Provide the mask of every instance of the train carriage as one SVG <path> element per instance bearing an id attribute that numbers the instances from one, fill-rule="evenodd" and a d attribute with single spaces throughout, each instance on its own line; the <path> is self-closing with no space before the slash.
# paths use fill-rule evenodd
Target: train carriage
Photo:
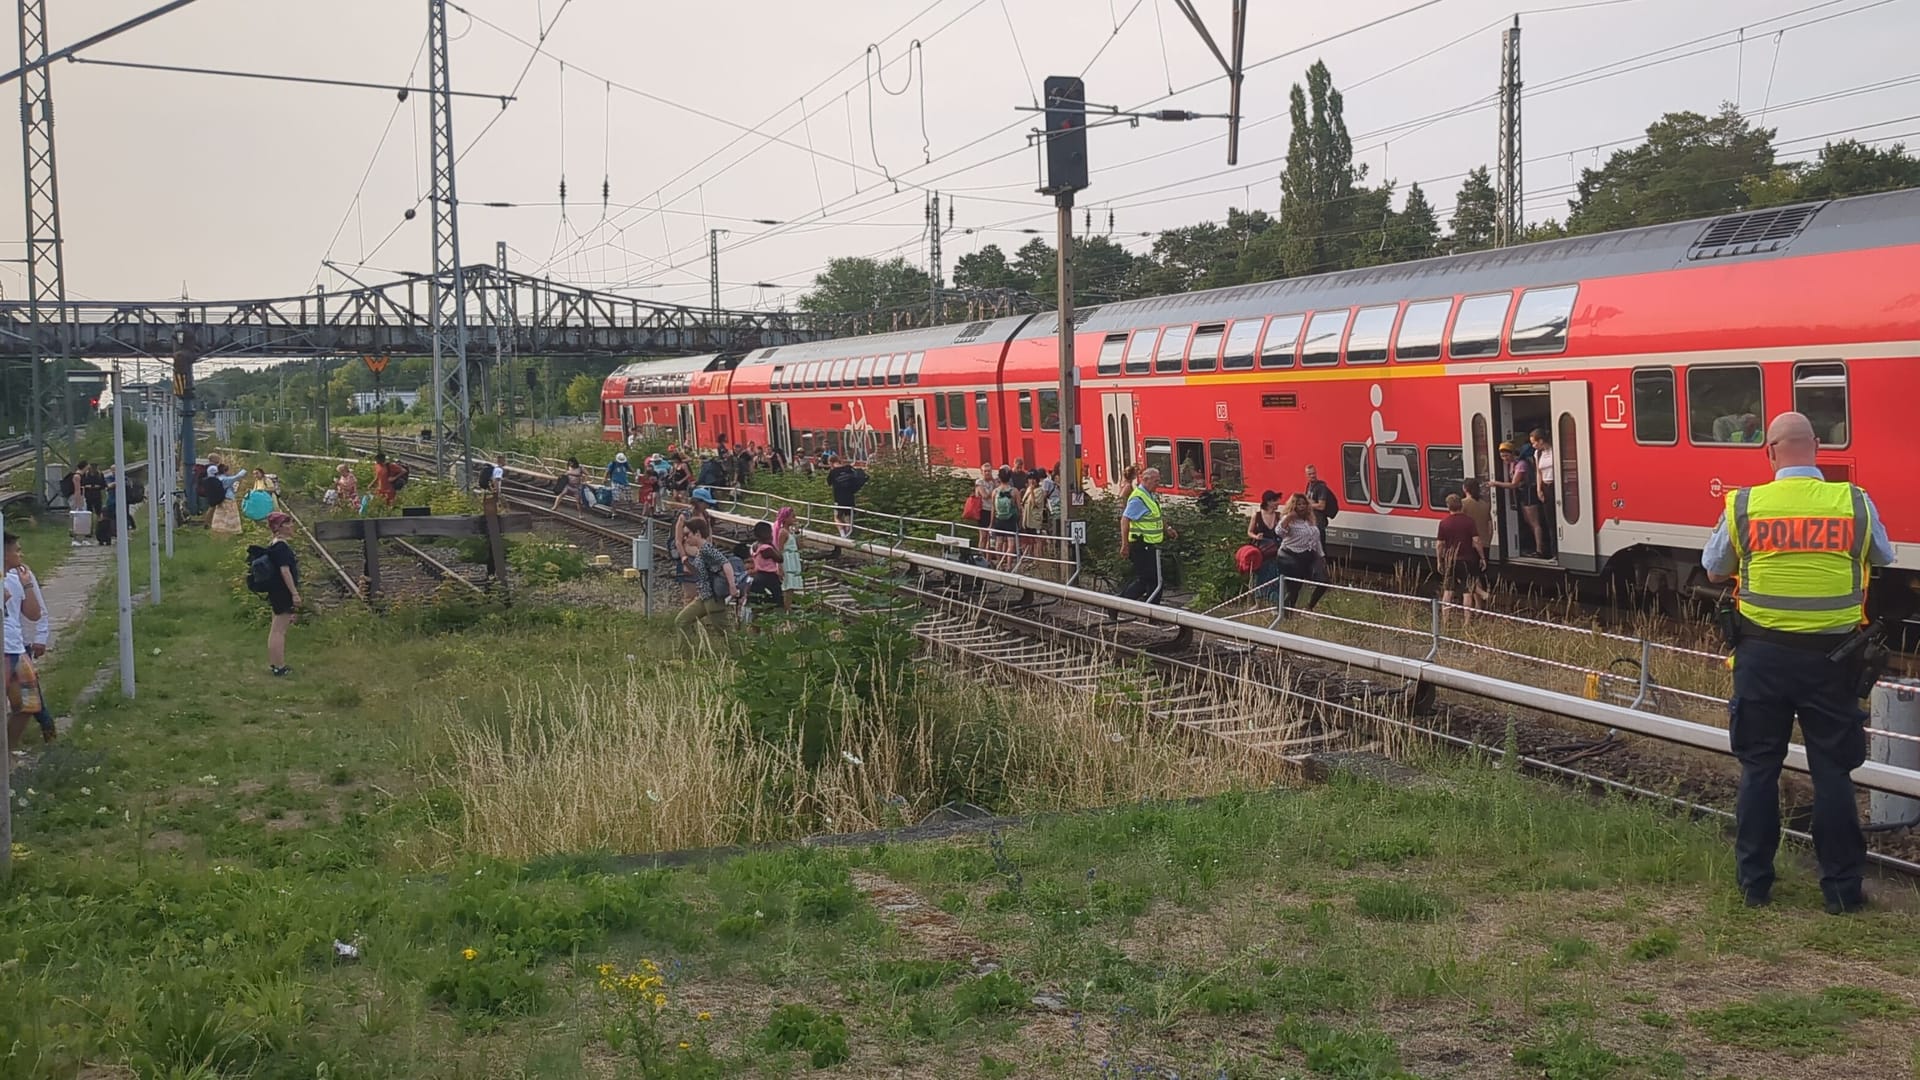
<path id="1" fill-rule="evenodd" d="M 1311 464 L 1343 501 L 1329 540 L 1358 552 L 1428 553 L 1437 519 L 1464 477 L 1496 478 L 1500 442 L 1540 431 L 1552 441 L 1558 466 L 1546 554 L 1530 558 L 1523 516 L 1503 497 L 1493 555 L 1506 565 L 1682 592 L 1706 584 L 1696 561 L 1729 490 L 1770 478 L 1762 440 L 1768 417 L 1791 408 L 1809 414 L 1822 441 L 1818 462 L 1830 478 L 1856 481 L 1874 494 L 1902 564 L 1873 593 L 1877 609 L 1907 612 L 1920 565 L 1920 483 L 1902 451 L 1906 397 L 1920 381 L 1920 189 L 1732 214 L 1708 219 L 1331 274 L 1104 305 L 1077 319 L 1078 410 L 1088 482 L 1109 486 L 1129 463 L 1157 466 L 1171 493 L 1298 491 Z M 800 453 L 828 449 L 861 455 L 912 428 L 944 464 L 966 469 L 985 462 L 1051 466 L 1059 456 L 1055 319 L 1047 314 L 757 351 L 728 378 L 696 386 L 745 438 Z"/>
<path id="2" fill-rule="evenodd" d="M 726 372 L 738 360 L 737 354 L 705 354 L 696 356 L 647 359 L 620 366 L 603 383 L 601 402 L 603 439 L 623 445 L 666 436 L 689 448 L 712 447 L 721 431 L 724 410 L 712 406 L 712 375 Z"/>

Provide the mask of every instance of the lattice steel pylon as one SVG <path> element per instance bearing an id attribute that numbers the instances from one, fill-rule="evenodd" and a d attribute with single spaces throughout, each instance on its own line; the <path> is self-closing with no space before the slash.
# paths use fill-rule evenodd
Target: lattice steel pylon
<path id="1" fill-rule="evenodd" d="M 62 369 L 69 352 L 69 318 L 65 303 L 63 243 L 60 222 L 50 65 L 42 65 L 20 77 L 24 196 L 27 253 L 31 386 L 29 433 L 35 448 L 35 492 L 45 496 L 47 435 L 57 420 L 53 400 L 67 401 L 64 392 L 54 395 L 47 375 L 42 326 L 50 312 Z M 18 0 L 21 67 L 44 58 L 49 50 L 46 19 L 46 0 Z M 69 443 L 74 438 L 69 426 Z"/>
<path id="2" fill-rule="evenodd" d="M 458 153 L 454 140 L 446 0 L 429 0 L 431 136 L 433 256 L 432 311 L 436 471 L 444 477 L 447 469 L 445 446 L 449 434 L 459 440 L 464 467 L 460 483 L 469 483 L 471 474 L 470 411 L 467 358 L 466 288 L 460 260 L 457 190 L 455 172 Z M 454 358 L 450 369 L 446 362 L 448 352 Z"/>
<path id="3" fill-rule="evenodd" d="M 1496 242 L 1502 247 L 1517 243 L 1524 230 L 1522 169 L 1523 165 L 1521 126 L 1521 35 L 1519 16 L 1515 14 L 1513 26 L 1503 32 L 1499 114 L 1499 151 L 1497 161 L 1497 193 L 1499 205 L 1496 221 Z"/>

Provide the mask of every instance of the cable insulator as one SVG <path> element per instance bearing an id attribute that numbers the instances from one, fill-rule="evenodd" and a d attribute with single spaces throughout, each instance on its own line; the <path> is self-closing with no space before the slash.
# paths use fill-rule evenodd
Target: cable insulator
<path id="1" fill-rule="evenodd" d="M 559 200 L 563 205 L 566 201 L 567 195 L 567 185 L 564 177 L 560 180 L 559 187 Z"/>
<path id="2" fill-rule="evenodd" d="M 603 179 L 602 191 L 603 205 L 609 201 L 610 197 L 610 178 Z"/>

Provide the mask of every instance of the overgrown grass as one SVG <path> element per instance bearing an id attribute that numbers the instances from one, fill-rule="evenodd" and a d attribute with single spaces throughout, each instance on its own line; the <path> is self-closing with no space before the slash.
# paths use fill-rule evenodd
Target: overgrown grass
<path id="1" fill-rule="evenodd" d="M 1348 777 L 1310 791 L 1237 790 L 1198 805 L 1171 797 L 1260 780 L 1151 729 L 1119 691 L 1090 700 L 1012 691 L 871 646 L 880 678 L 796 675 L 798 693 L 827 695 L 824 711 L 787 699 L 787 715 L 820 720 L 819 754 L 768 726 L 783 698 L 752 699 L 738 673 L 777 670 L 776 633 L 707 659 L 629 612 L 568 606 L 402 608 L 382 618 L 348 607 L 294 628 L 291 679 L 266 675 L 257 599 L 232 588 L 242 563 L 235 543 L 183 531 L 163 606 L 136 612 L 141 696 L 124 702 L 112 686 L 57 747 L 17 774 L 16 836 L 25 849 L 0 911 L 0 1077 L 353 1077 L 887 1075 L 1480 1076 L 1645 1077 L 1777 1074 L 1790 1055 L 1844 1048 L 1862 1076 L 1910 1072 L 1916 918 L 1887 886 L 1879 913 L 1829 920 L 1808 873 L 1787 862 L 1772 909 L 1748 911 L 1733 892 L 1727 844 L 1715 829 L 1636 805 L 1554 791 L 1470 762 L 1436 766 L 1434 782 L 1399 790 Z M 668 871 L 608 854 L 912 819 L 938 787 L 972 782 L 999 809 L 1116 801 L 1123 807 L 947 843 L 766 850 Z M 59 703 L 113 655 L 113 610 L 103 605 L 73 639 L 49 686 Z M 1747 998 L 1756 969 L 1780 984 L 1779 997 Z M 935 722 L 953 712 L 960 739 Z"/>

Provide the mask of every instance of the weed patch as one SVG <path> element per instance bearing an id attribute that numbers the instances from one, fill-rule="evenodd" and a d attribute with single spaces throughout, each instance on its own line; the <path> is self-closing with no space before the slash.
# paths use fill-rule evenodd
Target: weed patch
<path id="1" fill-rule="evenodd" d="M 1881 992 L 1857 987 L 1839 986 L 1825 989 L 1813 995 L 1764 993 L 1743 1002 L 1688 1013 L 1688 1022 L 1719 1043 L 1804 1056 L 1844 1051 L 1849 1044 L 1848 1030 L 1859 1021 L 1872 1018 L 1902 1018 L 1913 1011 L 1905 1002 Z"/>

